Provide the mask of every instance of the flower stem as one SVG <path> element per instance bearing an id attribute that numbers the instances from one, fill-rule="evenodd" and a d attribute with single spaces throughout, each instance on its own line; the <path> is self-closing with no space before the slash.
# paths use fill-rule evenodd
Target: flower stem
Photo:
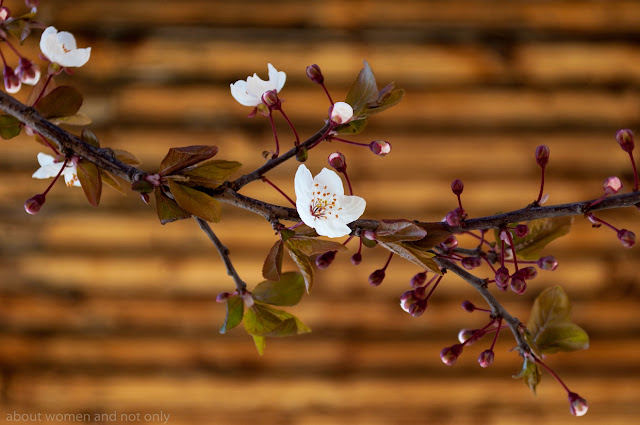
<path id="1" fill-rule="evenodd" d="M 639 178 L 637 169 L 634 158 L 632 152 L 629 152 L 630 159 L 631 161 L 634 174 L 634 180 L 635 182 L 633 190 L 638 192 L 639 186 Z"/>
<path id="2" fill-rule="evenodd" d="M 537 204 L 541 201 L 543 194 L 545 179 L 545 171 L 546 167 L 542 166 L 544 167 L 541 167 L 541 180 L 540 189 L 538 197 L 536 201 L 536 205 Z"/>
<path id="3" fill-rule="evenodd" d="M 272 158 L 273 159 L 277 158 L 279 154 L 279 142 L 277 132 L 273 118 L 273 116 L 270 109 L 269 114 L 269 118 L 274 138 L 276 146 L 276 150 Z"/>
<path id="4" fill-rule="evenodd" d="M 56 147 L 46 138 L 40 133 L 38 132 L 36 132 L 37 136 L 41 139 L 41 141 L 45 144 L 50 148 L 51 148 L 53 152 L 57 155 L 61 154 L 60 153 Z"/>
<path id="5" fill-rule="evenodd" d="M 533 357 L 534 361 L 540 365 L 550 373 L 561 385 L 565 390 L 568 394 L 569 393 L 571 392 L 567 386 L 557 374 L 548 366 L 543 362 L 539 358 L 532 354 L 529 354 Z"/>
<path id="6" fill-rule="evenodd" d="M 261 180 L 266 183 L 273 187 L 276 190 L 283 196 L 295 207 L 296 203 L 276 185 L 267 178 L 265 176 L 261 176 Z"/>
<path id="7" fill-rule="evenodd" d="M 350 195 L 353 195 L 353 191 L 351 183 L 346 171 L 346 168 L 343 172 L 343 173 L 348 184 L 349 189 L 350 193 Z"/>
<path id="8" fill-rule="evenodd" d="M 322 87 L 330 102 L 333 106 L 334 103 L 324 83 L 321 83 L 321 87 Z"/>
<path id="9" fill-rule="evenodd" d="M 491 345 L 490 350 L 494 350 L 493 349 L 497 341 L 501 329 L 502 319 L 503 321 L 502 317 L 499 317 L 497 320 L 496 334 L 495 335 L 493 341 Z"/>
<path id="10" fill-rule="evenodd" d="M 294 134 L 296 139 L 295 142 L 295 147 L 299 146 L 300 143 L 300 139 L 295 127 L 286 114 L 282 108 L 278 109 L 289 125 L 292 130 Z"/>
<path id="11" fill-rule="evenodd" d="M 355 142 L 340 138 L 333 136 L 332 136 L 328 139 L 331 141 L 338 141 L 344 143 L 360 146 L 370 147 L 368 146 L 371 145 L 367 143 L 363 143 Z"/>
<path id="12" fill-rule="evenodd" d="M 34 106 L 40 101 L 43 96 L 48 85 L 53 77 L 53 74 L 48 74 L 47 80 L 46 81 L 41 90 L 41 91 L 34 102 L 32 106 Z"/>
<path id="13" fill-rule="evenodd" d="M 59 171 L 47 188 L 42 194 L 44 196 L 48 195 L 47 194 L 59 178 L 67 165 L 70 159 L 66 158 L 62 166 Z"/>

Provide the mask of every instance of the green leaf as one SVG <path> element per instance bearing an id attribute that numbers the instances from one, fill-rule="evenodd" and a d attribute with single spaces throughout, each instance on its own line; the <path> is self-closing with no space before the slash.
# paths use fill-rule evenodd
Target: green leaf
<path id="1" fill-rule="evenodd" d="M 366 59 L 364 62 L 364 68 L 359 73 L 356 79 L 352 84 L 346 96 L 345 102 L 352 106 L 354 113 L 354 117 L 358 117 L 368 103 L 373 102 L 378 98 L 378 91 L 375 77 Z"/>
<path id="2" fill-rule="evenodd" d="M 267 304 L 281 306 L 292 306 L 298 304 L 304 293 L 305 289 L 305 282 L 303 276 L 297 272 L 287 272 L 282 274 L 280 281 L 267 280 L 258 284 L 252 292 L 253 298 Z"/>
<path id="3" fill-rule="evenodd" d="M 198 217 L 211 222 L 219 222 L 221 213 L 221 208 L 219 202 L 212 197 L 202 192 L 187 186 L 175 182 L 169 179 L 168 184 L 169 188 L 177 203 L 181 208 Z"/>
<path id="4" fill-rule="evenodd" d="M 569 233 L 573 221 L 573 217 L 553 217 L 533 220 L 526 223 L 529 228 L 529 234 L 522 238 L 517 236 L 514 231 L 511 231 L 517 256 L 524 260 L 537 260 L 540 256 L 542 249 L 548 244 L 554 240 Z M 496 241 L 500 240 L 498 235 Z"/>
<path id="5" fill-rule="evenodd" d="M 314 279 L 314 269 L 307 255 L 303 254 L 295 245 L 290 242 L 294 238 L 290 238 L 285 241 L 285 245 L 287 246 L 290 255 L 300 270 L 303 276 L 307 293 L 309 293 L 313 285 Z"/>
<path id="6" fill-rule="evenodd" d="M 334 130 L 338 134 L 344 134 L 353 135 L 362 133 L 365 129 L 368 123 L 367 118 L 360 118 L 338 126 L 334 128 L 333 132 Z"/>
<path id="7" fill-rule="evenodd" d="M 279 281 L 281 277 L 281 273 L 283 256 L 283 244 L 284 244 L 282 240 L 278 240 L 273 246 L 270 251 L 263 265 L 262 272 L 263 278 L 275 281 Z"/>
<path id="8" fill-rule="evenodd" d="M 308 237 L 296 236 L 287 239 L 287 245 L 290 249 L 292 247 L 307 256 L 324 253 L 330 251 L 347 251 L 348 249 L 342 244 L 337 242 Z"/>
<path id="9" fill-rule="evenodd" d="M 89 126 L 92 122 L 91 118 L 84 114 L 79 112 L 71 116 L 57 117 L 51 118 L 50 121 L 54 124 L 58 125 L 79 126 Z"/>
<path id="10" fill-rule="evenodd" d="M 523 362 L 522 369 L 518 374 L 513 376 L 514 379 L 518 379 L 523 378 L 526 385 L 531 389 L 535 395 L 537 387 L 541 380 L 542 372 L 539 366 L 532 360 L 525 358 Z"/>
<path id="11" fill-rule="evenodd" d="M 20 121 L 16 118 L 12 116 L 8 115 L 0 115 L 0 137 L 6 140 L 10 139 L 19 135 L 22 127 Z"/>
<path id="12" fill-rule="evenodd" d="M 71 86 L 63 86 L 65 85 L 57 87 L 40 99 L 34 108 L 45 118 L 58 117 L 66 117 L 75 115 L 79 110 L 83 102 L 82 94 L 78 90 Z"/>
<path id="13" fill-rule="evenodd" d="M 244 312 L 244 302 L 242 296 L 231 296 L 226 299 L 226 317 L 224 322 L 219 332 L 222 334 L 237 326 L 242 320 Z"/>
<path id="14" fill-rule="evenodd" d="M 196 166 L 188 170 L 184 170 L 180 174 L 188 177 L 190 183 L 211 188 L 215 188 L 225 181 L 243 165 L 236 161 L 213 160 Z"/>
<path id="15" fill-rule="evenodd" d="M 571 322 L 571 304 L 565 291 L 559 285 L 544 290 L 536 299 L 533 306 L 531 316 L 527 325 L 528 330 L 537 350 L 541 353 L 546 354 L 561 351 L 572 351 L 589 348 L 589 339 L 587 333 L 581 328 Z"/>
<path id="16" fill-rule="evenodd" d="M 375 101 L 367 104 L 363 110 L 363 114 L 369 115 L 381 112 L 391 107 L 396 105 L 401 101 L 405 94 L 404 89 L 395 89 L 395 83 L 393 82 L 380 90 L 378 97 Z"/>
<path id="17" fill-rule="evenodd" d="M 266 338 L 262 336 L 260 336 L 252 335 L 253 340 L 257 350 L 260 356 L 263 356 L 265 347 L 266 345 Z"/>
<path id="18" fill-rule="evenodd" d="M 218 148 L 214 146 L 193 145 L 195 146 L 191 146 L 176 148 L 171 148 L 168 153 L 162 161 L 160 167 L 159 174 L 165 176 L 173 174 L 178 171 L 206 160 L 212 157 L 218 152 Z"/>
<path id="19" fill-rule="evenodd" d="M 156 202 L 156 208 L 158 217 L 163 225 L 174 221 L 191 218 L 191 214 L 183 209 L 172 199 L 165 195 L 160 187 L 155 187 L 154 191 Z"/>
<path id="20" fill-rule="evenodd" d="M 421 227 L 407 220 L 382 220 L 375 231 L 376 240 L 386 242 L 414 241 L 423 239 L 427 235 L 427 231 Z"/>
<path id="21" fill-rule="evenodd" d="M 246 330 L 250 335 L 261 336 L 273 336 L 278 337 L 291 336 L 311 332 L 310 328 L 303 324 L 301 321 L 291 314 L 282 310 L 276 309 L 260 302 L 256 301 L 253 306 L 245 311 L 244 318 L 244 325 Z"/>
<path id="22" fill-rule="evenodd" d="M 96 148 L 100 148 L 100 142 L 96 135 L 95 135 L 90 129 L 86 128 L 82 130 L 81 135 L 81 139 L 86 143 Z"/>
<path id="23" fill-rule="evenodd" d="M 412 244 L 412 242 L 387 242 L 379 241 L 379 245 L 397 254 L 411 262 L 425 269 L 429 269 L 442 276 L 442 272 L 433 258 L 435 254 L 424 250 Z"/>
<path id="24" fill-rule="evenodd" d="M 79 160 L 77 167 L 77 175 L 83 190 L 90 204 L 96 207 L 99 205 L 102 188 L 102 183 L 100 170 L 92 163 L 85 160 Z"/>

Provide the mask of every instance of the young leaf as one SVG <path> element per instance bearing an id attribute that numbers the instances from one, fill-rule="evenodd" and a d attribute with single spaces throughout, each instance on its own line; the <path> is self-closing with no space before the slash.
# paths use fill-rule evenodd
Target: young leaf
<path id="1" fill-rule="evenodd" d="M 174 221 L 191 218 L 192 215 L 188 212 L 182 209 L 176 202 L 165 195 L 162 191 L 160 187 L 155 187 L 154 191 L 156 202 L 157 215 L 163 225 Z"/>
<path id="2" fill-rule="evenodd" d="M 362 133 L 365 129 L 368 122 L 367 118 L 360 118 L 338 126 L 333 129 L 338 134 L 344 134 L 353 135 Z"/>
<path id="3" fill-rule="evenodd" d="M 513 376 L 514 379 L 518 379 L 523 378 L 526 385 L 531 389 L 534 394 L 536 393 L 536 389 L 541 380 L 541 374 L 542 372 L 539 366 L 532 360 L 525 358 L 523 362 L 522 369 L 518 374 Z"/>
<path id="4" fill-rule="evenodd" d="M 368 115 L 381 112 L 399 103 L 403 98 L 405 93 L 404 89 L 395 89 L 395 84 L 392 82 L 384 88 L 380 90 L 378 97 L 375 101 L 368 103 L 363 110 L 363 114 Z"/>
<path id="5" fill-rule="evenodd" d="M 206 187 L 215 188 L 225 181 L 243 165 L 236 161 L 212 160 L 185 171 L 180 174 L 189 177 L 189 182 L 196 185 L 200 185 Z"/>
<path id="6" fill-rule="evenodd" d="M 407 220 L 382 220 L 375 231 L 376 240 L 386 242 L 414 241 L 423 239 L 427 235 L 427 231 L 421 227 Z"/>
<path id="7" fill-rule="evenodd" d="M 524 260 L 534 260 L 538 259 L 543 248 L 552 241 L 569 233 L 573 221 L 573 217 L 553 217 L 533 220 L 526 223 L 529 228 L 529 234 L 522 238 L 519 237 L 512 232 L 514 246 L 518 257 Z M 499 242 L 499 235 L 495 238 Z"/>
<path id="8" fill-rule="evenodd" d="M 40 99 L 34 107 L 44 118 L 61 117 L 66 117 L 75 115 L 79 110 L 83 102 L 82 94 L 78 90 L 71 86 L 63 86 L 65 85 L 57 87 Z"/>
<path id="9" fill-rule="evenodd" d="M 427 234 L 422 240 L 412 241 L 412 246 L 418 249 L 423 250 L 429 250 L 444 241 L 451 236 L 451 233 L 445 230 L 440 223 L 421 223 L 420 226 L 426 230 Z"/>
<path id="10" fill-rule="evenodd" d="M 86 143 L 96 148 L 100 148 L 100 142 L 96 135 L 90 130 L 88 128 L 84 128 L 81 133 L 81 139 Z"/>
<path id="11" fill-rule="evenodd" d="M 417 265 L 425 269 L 429 269 L 442 276 L 442 272 L 435 261 L 433 260 L 434 254 L 417 247 L 410 242 L 385 242 L 379 241 L 379 244 L 385 248 L 395 253 Z"/>
<path id="12" fill-rule="evenodd" d="M 367 103 L 374 102 L 378 97 L 378 91 L 375 77 L 366 59 L 364 62 L 364 68 L 359 73 L 356 79 L 352 84 L 346 96 L 345 102 L 352 106 L 354 113 L 354 117 L 359 116 Z"/>
<path id="13" fill-rule="evenodd" d="M 231 296 L 226 299 L 226 317 L 224 322 L 219 332 L 222 334 L 226 333 L 229 330 L 237 326 L 242 320 L 244 312 L 244 302 L 242 297 L 235 295 L 237 296 Z"/>
<path id="14" fill-rule="evenodd" d="M 292 247 L 308 257 L 315 254 L 320 254 L 329 251 L 347 251 L 348 249 L 342 244 L 337 242 L 331 241 L 308 237 L 295 236 L 287 239 L 287 245 L 290 249 Z"/>
<path id="15" fill-rule="evenodd" d="M 266 280 L 258 284 L 252 292 L 253 298 L 267 304 L 281 306 L 292 306 L 298 304 L 304 293 L 305 289 L 305 282 L 303 276 L 297 272 L 285 272 L 279 281 Z"/>
<path id="16" fill-rule="evenodd" d="M 256 301 L 252 307 L 246 310 L 244 317 L 244 325 L 246 330 L 250 335 L 261 336 L 274 336 L 278 337 L 289 336 L 311 332 L 310 328 L 305 325 L 290 313 L 277 309 Z"/>
<path id="17" fill-rule="evenodd" d="M 118 149 L 113 149 L 113 151 L 117 159 L 126 164 L 133 166 L 138 166 L 142 164 L 142 162 L 134 155 L 127 151 Z"/>
<path id="18" fill-rule="evenodd" d="M 572 351 L 589 348 L 589 339 L 587 333 L 581 328 L 571 322 L 571 304 L 565 291 L 559 285 L 545 290 L 536 298 L 527 328 L 539 353 L 546 354 L 561 351 Z"/>
<path id="19" fill-rule="evenodd" d="M 215 146 L 209 146 L 196 145 L 177 148 L 171 148 L 168 153 L 162 161 L 160 167 L 159 174 L 165 176 L 173 174 L 178 171 L 206 160 L 212 157 L 218 152 L 218 148 Z"/>
<path id="20" fill-rule="evenodd" d="M 119 182 L 116 177 L 109 172 L 103 169 L 100 171 L 100 175 L 103 183 L 108 185 L 114 189 L 126 196 L 127 192 L 122 186 Z"/>
<path id="21" fill-rule="evenodd" d="M 168 185 L 177 203 L 181 208 L 198 217 L 211 222 L 219 222 L 220 219 L 221 209 L 219 202 L 212 197 L 202 192 L 187 186 L 175 182 L 169 179 Z"/>
<path id="22" fill-rule="evenodd" d="M 90 204 L 96 207 L 99 205 L 102 188 L 102 183 L 100 170 L 92 163 L 85 160 L 79 160 L 77 167 L 77 175 L 83 190 Z"/>
<path id="23" fill-rule="evenodd" d="M 265 347 L 266 345 L 266 338 L 262 336 L 260 336 L 252 335 L 253 340 L 257 350 L 260 356 L 263 356 Z"/>
<path id="24" fill-rule="evenodd" d="M 79 112 L 73 115 L 61 117 L 54 117 L 49 119 L 52 123 L 58 125 L 79 126 L 79 127 L 83 126 L 87 126 L 92 124 L 92 119 L 85 114 Z"/>
<path id="25" fill-rule="evenodd" d="M 0 115 L 0 138 L 7 140 L 13 138 L 20 134 L 21 128 L 21 122 L 16 118 L 12 116 L 8 115 Z"/>
<path id="26" fill-rule="evenodd" d="M 278 240 L 273 246 L 270 251 L 263 265 L 262 272 L 263 278 L 275 281 L 279 281 L 281 276 L 282 263 L 283 257 L 283 244 L 284 244 L 282 240 Z"/>
<path id="27" fill-rule="evenodd" d="M 303 254 L 294 244 L 291 244 L 291 240 L 295 238 L 288 238 L 285 243 L 289 251 L 290 255 L 300 270 L 303 276 L 307 293 L 309 293 L 313 285 L 314 279 L 314 269 L 307 255 Z"/>

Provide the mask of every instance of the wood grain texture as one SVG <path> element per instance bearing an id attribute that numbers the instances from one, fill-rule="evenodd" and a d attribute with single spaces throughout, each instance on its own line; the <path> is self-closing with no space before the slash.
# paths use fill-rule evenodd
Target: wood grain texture
<path id="1" fill-rule="evenodd" d="M 605 177 L 619 175 L 628 189 L 632 176 L 627 157 L 613 139 L 619 128 L 640 129 L 640 3 L 631 0 L 550 2 L 457 0 L 447 1 L 248 1 L 188 0 L 170 3 L 147 0 L 51 0 L 40 4 L 40 21 L 77 34 L 79 46 L 93 46 L 91 61 L 73 76 L 60 78 L 85 93 L 83 111 L 94 120 L 92 128 L 105 146 L 129 150 L 141 158 L 144 170 L 155 171 L 169 147 L 202 144 L 219 145 L 218 158 L 241 161 L 245 173 L 263 164 L 260 152 L 274 148 L 270 128 L 264 117 L 246 118 L 248 111 L 229 96 L 229 84 L 256 72 L 264 78 L 268 61 L 288 74 L 282 104 L 304 138 L 321 128 L 328 104 L 321 90 L 306 79 L 305 66 L 319 63 L 334 99 L 342 99 L 366 58 L 381 84 L 394 80 L 408 91 L 402 104 L 371 120 L 366 132 L 351 139 L 360 142 L 386 138 L 394 146 L 391 155 L 379 159 L 363 148 L 335 143 L 318 146 L 306 164 L 316 172 L 326 165 L 326 157 L 337 149 L 346 155 L 355 192 L 368 200 L 365 218 L 408 218 L 435 222 L 457 205 L 449 183 L 457 177 L 465 181 L 464 206 L 473 217 L 524 207 L 537 197 L 539 172 L 532 155 L 540 143 L 552 148 L 546 187 L 552 204 L 598 198 Z M 347 255 L 338 255 L 332 267 L 319 273 L 312 294 L 293 310 L 314 332 L 297 338 L 268 339 L 265 356 L 259 358 L 249 337 L 240 329 L 219 335 L 225 312 L 215 296 L 234 287 L 214 249 L 193 221 L 159 225 L 153 206 L 106 189 L 99 209 L 90 207 L 80 191 L 56 185 L 39 215 L 26 216 L 23 200 L 45 189 L 47 182 L 31 179 L 41 147 L 24 135 L 0 145 L 0 424 L 13 423 L 10 414 L 21 414 L 34 423 L 163 423 L 152 414 L 169 414 L 169 424 L 366 425 L 411 423 L 464 424 L 565 424 L 571 419 L 563 390 L 546 374 L 535 398 L 523 384 L 510 378 L 520 368 L 507 331 L 497 344 L 495 365 L 485 370 L 477 366 L 476 357 L 491 343 L 484 340 L 467 349 L 454 367 L 444 367 L 437 353 L 455 342 L 459 329 L 483 327 L 488 317 L 482 313 L 467 314 L 458 306 L 464 298 L 481 303 L 467 283 L 447 275 L 422 318 L 412 319 L 398 307 L 398 298 L 418 268 L 393 258 L 384 283 L 375 289 L 367 284 L 367 275 L 384 264 L 386 252 L 365 249 L 363 264 L 353 268 Z M 623 425 L 635 423 L 640 412 L 638 248 L 624 250 L 611 230 L 593 228 L 577 216 L 573 232 L 544 250 L 560 260 L 558 271 L 539 273 L 524 295 L 498 294 L 513 314 L 526 322 L 533 299 L 542 289 L 560 283 L 572 298 L 575 321 L 591 335 L 589 351 L 549 356 L 548 362 L 592 407 L 581 423 Z M 250 288 L 261 280 L 262 261 L 276 238 L 263 218 L 223 206 L 223 221 L 213 228 L 229 249 L 235 266 Z M 259 181 L 244 187 L 241 193 L 285 206 L 284 198 Z M 640 231 L 637 211 L 608 211 L 601 214 L 617 226 Z M 269 172 L 269 178 L 292 196 L 295 162 Z M 289 149 L 294 138 L 283 120 L 276 118 L 282 145 Z M 24 45 L 24 53 L 37 58 L 37 30 L 35 40 Z M 16 0 L 7 6 L 17 11 L 23 4 Z M 285 258 L 285 269 L 294 270 L 293 262 Z"/>

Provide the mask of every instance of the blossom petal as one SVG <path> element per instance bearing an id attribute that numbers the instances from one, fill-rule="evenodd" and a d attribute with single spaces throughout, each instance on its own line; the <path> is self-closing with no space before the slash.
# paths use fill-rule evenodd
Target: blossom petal
<path id="1" fill-rule="evenodd" d="M 80 187 L 81 187 L 81 184 L 77 175 L 77 168 L 72 166 L 72 167 L 67 166 L 63 173 L 66 185 L 69 187 L 73 186 Z"/>
<path id="2" fill-rule="evenodd" d="M 57 33 L 57 42 L 63 46 L 65 50 L 69 51 L 72 50 L 77 49 L 77 46 L 75 38 L 70 32 L 62 31 Z"/>
<path id="3" fill-rule="evenodd" d="M 80 67 L 86 64 L 90 58 L 91 48 L 85 48 L 72 50 L 63 54 L 59 59 L 58 64 L 65 67 Z"/>
<path id="4" fill-rule="evenodd" d="M 52 178 L 56 176 L 60 171 L 60 170 L 64 163 L 57 163 L 55 164 L 47 165 L 41 167 L 32 174 L 32 178 L 43 179 Z"/>
<path id="5" fill-rule="evenodd" d="M 279 93 L 284 85 L 286 81 L 286 73 L 282 71 L 277 71 L 275 67 L 270 63 L 268 63 L 268 68 L 269 80 L 272 84 L 272 89 L 276 89 Z"/>
<path id="6" fill-rule="evenodd" d="M 52 156 L 44 153 L 38 153 L 37 158 L 38 162 L 41 167 L 50 165 L 54 164 L 55 160 L 56 159 Z"/>
<path id="7" fill-rule="evenodd" d="M 270 81 L 265 81 L 263 80 L 255 74 L 247 78 L 247 92 L 252 95 L 261 98 L 265 92 L 274 89 L 271 85 Z"/>
<path id="8" fill-rule="evenodd" d="M 334 238 L 338 237 L 345 236 L 351 233 L 351 229 L 345 224 L 341 222 L 336 220 L 326 219 L 317 219 L 312 227 L 314 228 L 319 235 Z"/>
<path id="9" fill-rule="evenodd" d="M 324 167 L 321 172 L 315 177 L 313 181 L 319 185 L 323 189 L 326 185 L 326 191 L 339 195 L 344 195 L 344 189 L 342 181 L 338 174 L 331 170 Z"/>
<path id="10" fill-rule="evenodd" d="M 235 82 L 237 83 L 230 84 L 231 93 L 235 100 L 241 104 L 245 106 L 257 106 L 261 101 L 261 100 L 252 95 L 248 94 L 247 89 L 247 82 L 243 80 L 239 80 Z"/>
<path id="11" fill-rule="evenodd" d="M 339 214 L 339 219 L 348 224 L 356 220 L 361 217 L 365 210 L 366 206 L 366 202 L 363 198 L 356 196 L 352 196 L 346 195 L 338 199 L 338 204 L 342 209 Z"/>
<path id="12" fill-rule="evenodd" d="M 305 165 L 301 164 L 298 168 L 294 180 L 294 184 L 296 197 L 297 201 L 302 201 L 306 203 L 306 210 L 310 209 L 309 208 L 312 197 L 312 193 L 314 180 L 311 173 Z"/>

